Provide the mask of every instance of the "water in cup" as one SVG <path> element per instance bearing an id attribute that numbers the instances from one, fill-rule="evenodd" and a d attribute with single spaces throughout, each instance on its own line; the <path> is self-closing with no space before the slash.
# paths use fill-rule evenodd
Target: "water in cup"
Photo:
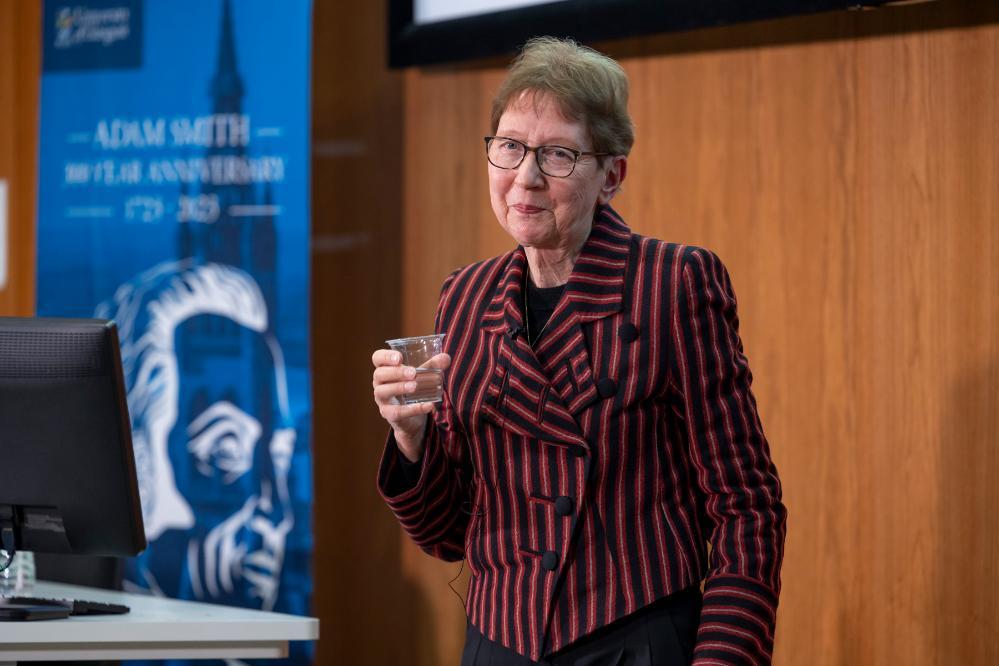
<path id="1" fill-rule="evenodd" d="M 433 366 L 436 362 L 435 357 L 443 352 L 444 334 L 437 334 L 390 340 L 386 342 L 392 349 L 402 354 L 402 364 L 416 368 L 416 390 L 399 398 L 405 404 L 413 404 L 425 402 L 438 402 L 442 400 L 443 385 L 441 369 Z"/>
<path id="2" fill-rule="evenodd" d="M 416 368 L 416 376 L 415 381 L 417 385 L 415 391 L 403 397 L 404 402 L 408 404 L 413 404 L 423 402 L 438 402 L 442 400 L 442 371 L 434 368 Z"/>

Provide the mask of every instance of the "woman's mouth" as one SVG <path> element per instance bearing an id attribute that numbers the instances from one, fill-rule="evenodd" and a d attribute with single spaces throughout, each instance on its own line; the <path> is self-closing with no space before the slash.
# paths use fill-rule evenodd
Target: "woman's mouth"
<path id="1" fill-rule="evenodd" d="M 544 211 L 546 209 L 540 207 L 523 204 L 515 204 L 510 207 L 524 215 L 531 215 L 539 213 Z"/>

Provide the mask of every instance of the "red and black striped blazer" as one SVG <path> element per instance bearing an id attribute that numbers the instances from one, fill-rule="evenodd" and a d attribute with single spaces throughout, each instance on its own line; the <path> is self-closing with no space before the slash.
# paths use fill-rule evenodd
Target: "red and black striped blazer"
<path id="1" fill-rule="evenodd" d="M 418 481 L 408 484 L 390 436 L 378 473 L 379 490 L 409 536 L 429 554 L 449 561 L 466 558 L 471 575 L 466 608 L 471 622 L 487 637 L 536 660 L 666 595 L 704 581 L 704 602 L 694 664 L 759 664 L 771 661 L 786 517 L 780 485 L 750 387 L 751 375 L 738 333 L 736 302 L 727 272 L 717 256 L 706 250 L 634 235 L 610 207 L 598 208 L 593 228 L 544 333 L 533 350 L 523 335 L 523 286 L 527 263 L 523 248 L 454 272 L 443 285 L 436 323 L 454 363 L 445 375 L 445 399 L 428 431 Z"/>

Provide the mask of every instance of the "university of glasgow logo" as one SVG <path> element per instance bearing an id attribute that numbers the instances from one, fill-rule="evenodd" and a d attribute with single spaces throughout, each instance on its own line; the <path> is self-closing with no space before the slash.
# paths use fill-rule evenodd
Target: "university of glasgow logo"
<path id="1" fill-rule="evenodd" d="M 71 8 L 65 7 L 60 9 L 56 19 L 56 29 L 55 48 L 68 48 L 73 42 L 75 21 L 74 18 L 74 13 Z"/>
<path id="2" fill-rule="evenodd" d="M 140 67 L 142 63 L 142 0 L 91 0 L 85 1 L 48 0 L 45 4 L 45 32 L 44 71 L 104 69 L 127 69 Z"/>

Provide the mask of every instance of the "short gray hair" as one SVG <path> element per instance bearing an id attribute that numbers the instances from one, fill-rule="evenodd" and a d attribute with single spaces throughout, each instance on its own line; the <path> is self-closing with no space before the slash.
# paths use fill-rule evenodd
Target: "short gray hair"
<path id="1" fill-rule="evenodd" d="M 628 156 L 634 141 L 634 127 L 627 109 L 629 88 L 627 76 L 621 66 L 612 58 L 570 40 L 551 37 L 537 37 L 529 40 L 509 68 L 507 76 L 493 99 L 491 118 L 492 134 L 496 132 L 502 114 L 524 94 L 532 96 L 535 104 L 548 99 L 553 100 L 566 118 L 585 122 L 593 142 L 593 151 Z"/>

